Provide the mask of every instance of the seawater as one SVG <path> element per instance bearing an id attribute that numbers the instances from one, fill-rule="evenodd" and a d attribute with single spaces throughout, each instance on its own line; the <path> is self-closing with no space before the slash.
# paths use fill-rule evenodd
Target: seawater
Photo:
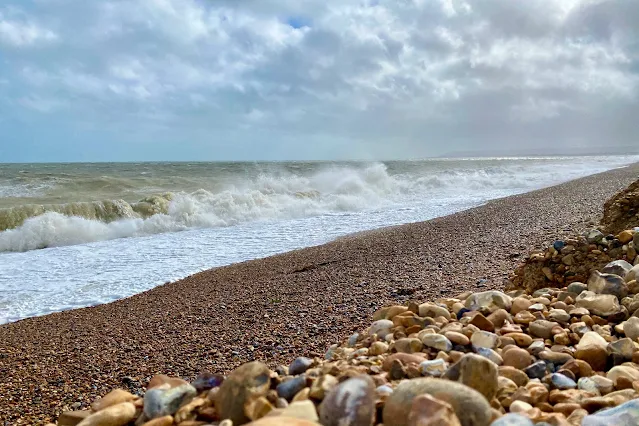
<path id="1" fill-rule="evenodd" d="M 57 311 L 104 303 L 135 294 L 205 269 L 319 244 L 350 233 L 386 226 L 425 220 L 473 207 L 495 198 L 521 193 L 622 166 L 639 160 L 637 156 L 612 156 L 608 157 L 582 157 L 447 159 L 393 162 L 175 163 L 0 164 L 0 324 Z"/>

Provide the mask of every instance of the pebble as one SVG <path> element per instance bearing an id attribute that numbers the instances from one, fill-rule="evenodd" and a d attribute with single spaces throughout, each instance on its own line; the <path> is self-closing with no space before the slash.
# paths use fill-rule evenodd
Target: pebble
<path id="1" fill-rule="evenodd" d="M 547 370 L 547 364 L 543 361 L 537 361 L 524 369 L 524 371 L 530 379 L 539 379 L 543 378 L 546 374 Z"/>
<path id="2" fill-rule="evenodd" d="M 537 341 L 532 342 L 527 349 L 532 355 L 537 355 L 546 349 L 544 342 L 542 341 L 537 340 Z"/>
<path id="3" fill-rule="evenodd" d="M 379 355 L 383 354 L 387 352 L 390 346 L 386 343 L 378 341 L 372 343 L 369 349 L 369 354 L 373 356 Z"/>
<path id="4" fill-rule="evenodd" d="M 429 361 L 423 361 L 420 365 L 420 369 L 421 373 L 425 376 L 439 377 L 445 373 L 448 368 L 448 363 L 442 359 L 436 359 Z"/>
<path id="5" fill-rule="evenodd" d="M 449 339 L 452 343 L 457 345 L 466 346 L 470 344 L 470 340 L 468 337 L 461 333 L 453 331 L 448 331 L 444 333 L 444 336 Z"/>
<path id="6" fill-rule="evenodd" d="M 473 354 L 466 354 L 455 364 L 449 368 L 445 375 L 445 377 L 451 380 L 457 381 L 481 393 L 489 401 L 496 395 L 498 387 L 498 372 L 497 365 L 485 357 Z"/>
<path id="7" fill-rule="evenodd" d="M 639 318 L 634 316 L 633 316 L 623 323 L 623 331 L 625 336 L 636 342 L 639 337 Z"/>
<path id="8" fill-rule="evenodd" d="M 451 320 L 451 315 L 447 308 L 438 305 L 433 303 L 425 303 L 420 305 L 419 304 L 418 312 L 420 317 L 429 317 L 434 318 L 442 316 L 448 320 Z"/>
<path id="9" fill-rule="evenodd" d="M 564 364 L 573 360 L 573 358 L 571 354 L 560 352 L 555 352 L 551 350 L 546 350 L 539 352 L 538 357 L 543 360 L 551 363 L 556 366 Z"/>
<path id="10" fill-rule="evenodd" d="M 601 231 L 597 230 L 590 230 L 586 235 L 586 239 L 588 243 L 592 244 L 596 244 L 601 243 L 604 237 L 604 235 Z"/>
<path id="11" fill-rule="evenodd" d="M 591 331 L 584 334 L 576 346 L 575 358 L 586 361 L 595 371 L 600 371 L 605 368 L 608 354 L 607 349 L 608 344 L 605 339 L 595 332 Z"/>
<path id="12" fill-rule="evenodd" d="M 613 295 L 620 300 L 628 295 L 628 288 L 623 278 L 615 274 L 601 273 L 598 271 L 594 271 L 591 275 L 588 281 L 588 290 L 595 293 Z"/>
<path id="13" fill-rule="evenodd" d="M 623 230 L 625 231 L 620 232 L 617 237 L 622 244 L 626 244 L 632 241 L 634 237 L 634 231 L 630 230 Z"/>
<path id="14" fill-rule="evenodd" d="M 496 328 L 500 328 L 506 323 L 512 323 L 512 317 L 509 312 L 504 309 L 498 309 L 490 314 L 487 318 L 493 325 Z"/>
<path id="15" fill-rule="evenodd" d="M 633 267 L 627 274 L 625 278 L 626 282 L 629 282 L 633 280 L 638 280 L 639 278 L 639 256 L 637 256 L 636 260 L 635 258 L 635 263 Z M 639 232 L 635 234 L 635 239 L 639 239 Z M 639 245 L 635 245 L 635 249 L 638 249 Z"/>
<path id="16" fill-rule="evenodd" d="M 522 370 L 509 366 L 500 366 L 498 370 L 498 374 L 511 380 L 519 386 L 524 386 L 528 383 L 529 377 Z"/>
<path id="17" fill-rule="evenodd" d="M 503 358 L 495 351 L 491 349 L 487 348 L 483 348 L 479 347 L 481 348 L 476 348 L 476 353 L 488 359 L 494 363 L 499 366 L 503 364 Z"/>
<path id="18" fill-rule="evenodd" d="M 499 346 L 499 337 L 495 334 L 490 332 L 484 331 L 478 331 L 472 334 L 470 341 L 474 348 L 483 348 L 494 349 Z"/>
<path id="19" fill-rule="evenodd" d="M 129 392 L 122 389 L 115 389 L 109 393 L 102 398 L 98 400 L 91 404 L 91 409 L 95 412 L 102 410 L 110 406 L 125 402 L 131 402 L 137 398 L 137 397 Z"/>
<path id="20" fill-rule="evenodd" d="M 517 369 L 522 370 L 532 364 L 533 360 L 529 352 L 523 349 L 516 347 L 514 347 L 502 353 L 503 365 L 513 367 Z"/>
<path id="21" fill-rule="evenodd" d="M 266 395 L 270 388 L 270 371 L 267 366 L 259 362 L 250 362 L 239 367 L 230 374 L 220 387 L 214 398 L 215 408 L 223 419 L 229 419 L 235 424 L 242 424 L 251 420 L 245 415 L 244 406 L 249 398 L 255 398 Z"/>
<path id="22" fill-rule="evenodd" d="M 401 426 L 409 425 L 408 419 L 414 399 L 419 395 L 430 394 L 451 405 L 462 426 L 489 426 L 491 418 L 491 411 L 490 406 L 482 394 L 462 384 L 441 379 L 429 378 L 418 378 L 401 382 L 387 400 L 383 410 L 383 422 L 388 425 Z"/>
<path id="23" fill-rule="evenodd" d="M 558 327 L 559 325 L 558 323 L 546 320 L 537 320 L 530 323 L 529 328 L 530 334 L 536 337 L 545 338 L 543 339 L 548 339 L 552 337 L 552 331 L 554 327 Z"/>
<path id="24" fill-rule="evenodd" d="M 350 347 L 354 347 L 356 344 L 360 336 L 359 333 L 353 333 L 349 338 L 347 342 L 347 345 Z M 292 372 L 291 374 L 293 374 Z"/>
<path id="25" fill-rule="evenodd" d="M 394 349 L 398 352 L 407 353 L 411 354 L 414 353 L 418 353 L 422 351 L 424 345 L 419 339 L 415 338 L 402 338 L 395 341 L 394 345 Z"/>
<path id="26" fill-rule="evenodd" d="M 588 289 L 586 284 L 584 283 L 578 282 L 574 282 L 570 284 L 569 284 L 567 288 L 567 291 L 574 294 L 578 295 L 587 290 Z"/>
<path id="27" fill-rule="evenodd" d="M 279 384 L 276 389 L 278 396 L 288 401 L 292 400 L 295 395 L 306 387 L 306 378 L 304 375 L 300 375 L 285 381 Z"/>
<path id="28" fill-rule="evenodd" d="M 484 310 L 491 313 L 499 309 L 509 310 L 513 299 L 500 291 L 494 290 L 481 292 L 471 294 L 466 300 L 465 304 L 466 308 L 475 311 L 480 311 Z"/>
<path id="29" fill-rule="evenodd" d="M 290 375 L 297 375 L 301 374 L 305 372 L 310 368 L 313 363 L 312 359 L 305 357 L 297 357 L 289 366 L 288 371 Z"/>
<path id="30" fill-rule="evenodd" d="M 492 422 L 490 426 L 534 426 L 534 423 L 527 417 L 519 414 L 511 413 L 512 414 L 507 414 Z"/>
<path id="31" fill-rule="evenodd" d="M 624 260 L 617 260 L 609 263 L 601 270 L 601 273 L 606 274 L 611 274 L 616 275 L 622 278 L 624 278 L 633 267 L 634 266 Z"/>
<path id="32" fill-rule="evenodd" d="M 634 426 L 639 424 L 639 401 L 637 398 L 616 407 L 601 411 L 597 413 L 584 417 L 582 423 L 583 426 L 608 426 L 612 425 L 619 426 Z"/>
<path id="33" fill-rule="evenodd" d="M 144 423 L 143 426 L 171 426 L 174 424 L 174 420 L 176 420 L 171 416 L 164 416 L 149 421 Z"/>
<path id="34" fill-rule="evenodd" d="M 567 323 L 570 321 L 571 317 L 564 309 L 551 309 L 549 312 L 549 318 L 555 321 L 562 323 Z"/>
<path id="35" fill-rule="evenodd" d="M 419 364 L 426 359 L 422 354 L 413 354 L 397 353 L 389 356 L 385 358 L 381 368 L 385 371 L 389 371 L 392 365 L 395 360 L 400 361 L 404 365 L 415 364 Z"/>
<path id="36" fill-rule="evenodd" d="M 512 303 L 511 314 L 515 315 L 520 312 L 523 311 L 527 310 L 532 304 L 530 300 L 523 297 L 517 297 L 512 300 Z"/>
<path id="37" fill-rule="evenodd" d="M 473 315 L 469 323 L 478 328 L 485 331 L 490 332 L 494 331 L 495 327 L 493 323 L 486 318 L 485 316 L 478 312 L 474 315 Z M 494 311 L 497 312 L 499 311 Z"/>
<path id="38" fill-rule="evenodd" d="M 553 387 L 560 390 L 573 389 L 577 388 L 577 383 L 572 379 L 568 377 L 563 374 L 555 373 L 551 375 L 551 380 Z"/>
<path id="39" fill-rule="evenodd" d="M 373 380 L 365 375 L 361 375 L 347 380 L 341 383 L 330 391 L 326 396 L 320 407 L 320 413 L 319 417 L 323 426 L 340 426 L 344 425 L 359 426 L 369 426 L 373 423 L 375 416 L 375 386 Z"/>
<path id="40" fill-rule="evenodd" d="M 627 338 L 620 339 L 614 342 L 608 343 L 608 352 L 613 355 L 617 355 L 621 358 L 627 360 L 631 360 L 634 352 L 637 350 L 636 346 L 631 338 L 625 337 Z"/>
<path id="41" fill-rule="evenodd" d="M 600 394 L 605 395 L 611 393 L 614 389 L 614 382 L 606 377 L 596 375 L 589 378 L 595 382 Z"/>
<path id="42" fill-rule="evenodd" d="M 339 383 L 337 378 L 330 374 L 324 374 L 314 381 L 310 389 L 309 396 L 314 399 L 319 400 L 323 400 L 326 394 L 332 389 Z"/>
<path id="43" fill-rule="evenodd" d="M 197 395 L 197 390 L 189 384 L 185 384 L 177 387 L 168 389 L 156 388 L 151 389 L 145 394 L 144 401 L 144 414 L 150 419 L 175 414 L 182 404 L 187 402 Z"/>
<path id="44" fill-rule="evenodd" d="M 443 335 L 437 334 L 425 334 L 421 339 L 423 345 L 428 347 L 447 352 L 451 350 L 453 346 L 450 340 Z"/>
<path id="45" fill-rule="evenodd" d="M 576 298 L 575 303 L 577 307 L 585 308 L 591 313 L 605 317 L 612 315 L 620 311 L 620 306 L 618 298 L 614 295 L 608 294 L 598 294 L 591 291 L 584 291 Z"/>
<path id="46" fill-rule="evenodd" d="M 198 393 L 215 388 L 220 387 L 224 380 L 224 378 L 222 375 L 217 374 L 205 373 L 201 373 L 191 384 L 197 391 Z"/>
<path id="47" fill-rule="evenodd" d="M 504 337 L 511 338 L 516 342 L 514 343 L 521 347 L 526 347 L 530 346 L 533 342 L 533 338 L 525 333 L 520 333 L 516 332 L 514 333 L 508 333 L 504 335 Z"/>
<path id="48" fill-rule="evenodd" d="M 369 329 L 369 335 L 377 334 L 382 340 L 388 334 L 389 334 L 391 329 L 394 325 L 392 321 L 383 319 L 372 323 Z"/>
<path id="49" fill-rule="evenodd" d="M 122 402 L 103 409 L 87 417 L 78 424 L 78 426 L 122 426 L 126 425 L 136 418 L 136 408 L 134 404 L 130 402 Z"/>
<path id="50" fill-rule="evenodd" d="M 625 378 L 630 382 L 639 381 L 639 370 L 635 368 L 630 366 L 623 365 L 621 366 L 616 366 L 609 370 L 606 376 L 609 380 L 612 380 L 615 384 L 621 378 Z"/>
<path id="51" fill-rule="evenodd" d="M 510 412 L 515 413 L 525 413 L 533 409 L 532 405 L 526 402 L 520 400 L 517 400 L 513 401 L 509 408 Z"/>
<path id="52" fill-rule="evenodd" d="M 426 426 L 430 425 L 434 426 L 438 425 L 445 426 L 462 426 L 452 407 L 449 403 L 443 401 L 426 394 L 415 397 L 412 403 L 410 412 L 408 416 L 408 424 L 412 426 Z"/>

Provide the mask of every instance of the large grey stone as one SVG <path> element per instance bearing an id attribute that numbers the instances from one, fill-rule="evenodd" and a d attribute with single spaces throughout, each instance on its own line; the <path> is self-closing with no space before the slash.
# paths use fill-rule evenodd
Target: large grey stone
<path id="1" fill-rule="evenodd" d="M 618 313 L 621 309 L 618 298 L 616 296 L 609 294 L 600 294 L 590 291 L 584 291 L 576 298 L 575 303 L 577 307 L 587 309 L 592 314 L 593 314 L 605 317 Z"/>
<path id="2" fill-rule="evenodd" d="M 610 294 L 615 296 L 620 300 L 628 295 L 628 288 L 623 278 L 618 275 L 606 273 L 601 273 L 597 271 L 593 271 L 588 281 L 588 290 L 598 294 Z"/>
<path id="3" fill-rule="evenodd" d="M 627 275 L 627 273 L 631 270 L 633 266 L 625 260 L 616 260 L 609 263 L 601 270 L 602 273 L 607 274 L 612 274 L 617 275 L 623 278 Z"/>

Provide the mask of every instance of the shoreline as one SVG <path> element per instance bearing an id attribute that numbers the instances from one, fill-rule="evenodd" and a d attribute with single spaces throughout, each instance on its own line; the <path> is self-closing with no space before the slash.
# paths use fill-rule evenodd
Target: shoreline
<path id="1" fill-rule="evenodd" d="M 291 251 L 300 250 L 337 241 L 344 239 L 347 240 L 373 232 L 397 226 L 401 226 L 435 219 L 482 206 L 493 201 L 542 189 L 547 188 L 569 182 L 575 179 L 572 179 L 535 189 L 513 189 L 514 194 L 506 195 L 502 195 L 496 198 L 491 198 L 473 202 L 463 207 L 459 211 L 438 212 L 436 216 L 428 218 L 410 218 L 415 220 L 402 223 L 390 223 L 377 227 L 338 236 L 331 240 L 325 241 L 311 241 L 309 245 L 302 245 L 292 244 L 292 247 L 278 247 L 274 255 L 265 250 L 260 253 L 252 253 L 244 259 L 229 259 L 225 262 L 213 262 L 214 264 L 210 266 L 190 268 L 177 273 L 172 272 L 180 269 L 178 265 L 174 265 L 174 268 L 163 268 L 161 274 L 155 274 L 154 279 L 141 286 L 143 288 L 137 288 L 131 292 L 120 292 L 118 295 L 109 297 L 99 301 L 94 299 L 87 303 L 78 303 L 72 302 L 67 304 L 62 301 L 57 300 L 56 308 L 52 309 L 47 305 L 39 311 L 30 310 L 28 316 L 17 315 L 16 311 L 13 315 L 6 313 L 0 316 L 0 325 L 12 323 L 31 318 L 62 312 L 107 304 L 120 300 L 131 297 L 159 286 L 180 281 L 193 275 L 212 269 L 229 266 L 248 261 L 263 259 L 270 256 L 287 253 Z M 131 281 L 136 279 L 130 275 L 122 274 L 122 282 Z M 615 166 L 607 171 L 621 169 L 630 165 L 623 165 L 621 166 Z M 44 284 L 55 285 L 55 280 L 50 279 Z M 74 245 L 63 246 L 54 246 L 63 250 Z M 108 287 L 109 283 L 105 281 L 98 284 Z M 14 252 L 0 252 L 0 256 L 4 253 L 9 255 Z M 189 232 L 197 231 L 197 229 L 189 229 L 185 232 Z M 124 237 L 115 240 L 126 240 L 130 237 Z M 135 246 L 135 236 L 130 244 Z M 170 232 L 169 234 L 179 235 L 179 232 Z M 11 275 L 4 275 L 5 280 Z M 156 234 L 159 236 L 166 235 L 166 234 Z M 91 275 L 91 270 L 86 273 Z M 0 314 L 3 314 L 2 309 L 0 309 Z M 33 251 L 40 251 L 38 249 L 29 251 Z M 202 229 L 205 233 L 206 228 Z M 34 307 L 38 304 L 32 304 Z M 11 308 L 12 304 L 7 306 Z M 147 258 L 147 263 L 150 263 Z"/>
<path id="2" fill-rule="evenodd" d="M 200 371 L 227 372 L 241 363 L 255 359 L 266 360 L 272 365 L 289 361 L 293 353 L 321 354 L 328 345 L 338 342 L 351 332 L 363 328 L 378 307 L 411 299 L 426 300 L 463 291 L 497 288 L 526 251 L 564 233 L 580 232 L 600 214 L 604 200 L 634 180 L 639 172 L 639 163 L 567 182 L 556 186 L 490 201 L 478 207 L 423 222 L 381 228 L 345 236 L 323 245 L 300 249 L 266 258 L 242 262 L 205 271 L 112 303 L 25 319 L 0 326 L 0 370 L 9 373 L 0 383 L 0 395 L 9 395 L 13 402 L 12 412 L 5 403 L 0 411 L 0 419 L 19 413 L 31 419 L 50 419 L 61 411 L 89 401 L 124 382 L 133 390 L 140 388 L 151 375 L 159 372 L 192 378 Z M 40 397 L 36 404 L 26 390 L 37 386 Z M 51 390 L 66 389 L 55 398 Z M 172 364 L 177 357 L 183 360 L 181 365 Z"/>

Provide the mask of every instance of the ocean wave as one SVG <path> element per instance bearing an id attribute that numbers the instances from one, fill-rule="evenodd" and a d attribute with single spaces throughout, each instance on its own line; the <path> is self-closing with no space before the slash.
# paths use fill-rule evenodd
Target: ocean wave
<path id="1" fill-rule="evenodd" d="M 224 227 L 253 221 L 291 219 L 380 208 L 439 196 L 458 197 L 502 191 L 519 192 L 570 179 L 599 171 L 590 160 L 567 168 L 554 163 L 525 164 L 521 162 L 501 165 L 476 164 L 453 167 L 435 167 L 427 162 L 413 169 L 395 169 L 384 164 L 325 166 L 305 174 L 303 170 L 283 173 L 265 172 L 251 178 L 236 178 L 222 190 L 201 189 L 190 192 L 178 191 L 152 195 L 133 203 L 122 200 L 111 200 L 40 205 L 30 204 L 0 210 L 0 252 L 21 251 L 186 230 L 196 228 Z M 601 164 L 600 170 L 610 168 L 609 164 Z"/>
<path id="2" fill-rule="evenodd" d="M 123 200 L 113 200 L 46 205 L 22 205 L 0 211 L 0 251 L 25 251 L 56 246 L 69 245 L 127 237 L 132 237 L 197 228 L 229 226 L 250 221 L 299 218 L 334 212 L 354 211 L 377 206 L 392 201 L 394 197 L 402 192 L 401 181 L 389 175 L 384 164 L 375 164 L 365 168 L 333 168 L 320 171 L 310 176 L 296 175 L 277 176 L 264 174 L 253 180 L 240 182 L 225 190 L 215 193 L 202 189 L 189 193 L 182 192 L 161 194 L 148 197 L 135 203 L 128 203 Z"/>

